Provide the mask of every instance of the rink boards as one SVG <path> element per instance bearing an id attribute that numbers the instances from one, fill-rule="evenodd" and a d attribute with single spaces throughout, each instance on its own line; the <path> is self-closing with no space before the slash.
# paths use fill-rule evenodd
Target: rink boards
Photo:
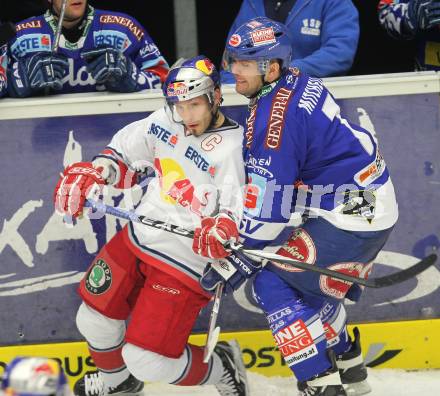
<path id="1" fill-rule="evenodd" d="M 4 99 L 0 101 L 0 242 L 0 362 L 17 353 L 42 353 L 65 358 L 68 372 L 76 373 L 88 365 L 83 344 L 74 320 L 80 301 L 76 291 L 78 283 L 96 253 L 124 224 L 109 216 L 95 220 L 84 218 L 73 227 L 66 227 L 53 210 L 52 193 L 60 171 L 69 163 L 89 160 L 103 148 L 118 129 L 164 105 L 160 93 L 102 94 L 66 95 L 48 98 Z M 381 151 L 390 168 L 399 201 L 400 218 L 389 240 L 375 262 L 372 276 L 381 276 L 412 265 L 419 259 L 440 248 L 440 228 L 438 202 L 440 187 L 440 145 L 439 76 L 435 73 L 419 73 L 408 76 L 397 76 L 328 79 L 328 84 L 349 119 L 375 132 L 379 136 Z M 366 290 L 358 304 L 347 304 L 350 323 L 372 323 L 362 327 L 371 365 L 409 368 L 440 367 L 438 345 L 433 344 L 440 316 L 440 268 L 438 264 L 417 278 L 391 288 Z M 249 283 L 235 293 L 224 298 L 218 320 L 224 333 L 237 332 L 244 347 L 244 356 L 251 369 L 279 372 L 282 366 L 267 330 L 266 320 L 252 298 Z M 246 109 L 244 99 L 225 88 L 225 113 L 243 123 Z M 106 203 L 121 207 L 125 205 L 128 191 L 109 190 Z M 211 312 L 209 305 L 202 313 L 194 328 L 194 333 L 204 333 Z M 413 334 L 407 341 L 398 337 Z M 411 332 L 401 323 L 410 323 Z M 21 345 L 12 349 L 3 345 Z"/>
<path id="2" fill-rule="evenodd" d="M 361 332 L 361 345 L 365 361 L 370 368 L 398 368 L 410 370 L 440 368 L 440 319 L 430 320 L 407 321 L 367 324 L 358 325 Z M 287 367 L 275 346 L 273 339 L 269 331 L 252 331 L 248 332 L 221 333 L 220 340 L 238 339 L 242 349 L 243 357 L 247 369 L 268 376 L 290 376 L 291 372 Z M 58 358 L 72 383 L 87 371 L 94 369 L 94 365 L 88 353 L 87 348 L 84 342 L 38 345 L 0 347 L 0 375 L 5 364 L 17 355 L 42 356 Z M 191 335 L 190 342 L 199 345 L 204 345 L 206 335 Z M 350 332 L 353 326 L 349 326 Z"/>

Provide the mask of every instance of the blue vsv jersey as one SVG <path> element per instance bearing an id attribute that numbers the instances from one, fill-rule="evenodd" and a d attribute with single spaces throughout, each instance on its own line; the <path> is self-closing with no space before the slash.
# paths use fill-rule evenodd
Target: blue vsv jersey
<path id="1" fill-rule="evenodd" d="M 7 75 L 6 71 L 7 65 L 7 47 L 7 45 L 0 46 L 0 97 L 1 97 L 6 93 L 7 87 Z"/>
<path id="2" fill-rule="evenodd" d="M 104 85 L 100 87 L 88 72 L 85 61 L 81 58 L 81 53 L 95 49 L 104 47 L 117 49 L 123 52 L 126 57 L 132 60 L 140 71 L 138 78 L 139 89 L 161 88 L 161 83 L 166 77 L 168 66 L 154 42 L 138 21 L 126 14 L 109 11 L 98 10 L 88 5 L 87 14 L 84 21 L 86 25 L 83 30 L 83 34 L 76 43 L 71 43 L 61 34 L 57 53 L 67 56 L 69 63 L 69 74 L 65 77 L 63 89 L 59 93 L 100 91 L 105 89 Z M 19 58 L 38 52 L 50 52 L 54 41 L 57 20 L 48 10 L 44 15 L 30 18 L 21 22 L 16 25 L 17 34 L 14 40 L 9 43 L 10 60 L 11 64 Z"/>
<path id="3" fill-rule="evenodd" d="M 262 248 L 269 244 L 278 245 L 284 242 L 291 225 L 298 225 L 298 215 L 320 216 L 339 228 L 354 231 L 375 231 L 389 228 L 396 222 L 398 213 L 394 190 L 385 161 L 379 151 L 376 137 L 370 132 L 346 120 L 340 113 L 340 109 L 333 97 L 318 78 L 312 78 L 299 73 L 298 69 L 291 69 L 272 85 L 264 87 L 257 97 L 251 101 L 248 114 L 243 152 L 247 176 L 246 207 L 241 233 L 247 246 Z"/>

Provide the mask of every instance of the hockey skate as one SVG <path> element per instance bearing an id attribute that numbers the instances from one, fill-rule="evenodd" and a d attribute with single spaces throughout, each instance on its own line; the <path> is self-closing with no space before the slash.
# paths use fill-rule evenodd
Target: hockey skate
<path id="1" fill-rule="evenodd" d="M 219 341 L 214 349 L 214 351 L 221 359 L 225 371 L 219 383 L 214 385 L 221 396 L 248 396 L 249 392 L 246 371 L 242 358 L 240 348 L 237 342 L 235 340 L 227 342 Z"/>
<path id="2" fill-rule="evenodd" d="M 144 383 L 131 375 L 124 381 L 116 387 L 111 389 L 107 392 L 105 392 L 105 386 L 99 371 L 89 371 L 80 379 L 74 384 L 74 396 L 114 396 L 118 395 L 131 396 L 138 396 L 143 393 Z"/>
<path id="3" fill-rule="evenodd" d="M 360 334 L 358 329 L 356 326 L 353 330 L 354 338 L 350 351 L 336 357 L 336 363 L 345 389 L 348 396 L 359 396 L 371 392 L 371 388 L 367 381 L 367 370 L 364 364 L 361 352 L 360 343 Z"/>
<path id="4" fill-rule="evenodd" d="M 324 373 L 317 376 L 307 381 L 299 382 L 297 384 L 299 391 L 298 396 L 348 396 L 344 389 L 336 363 L 336 359 L 333 351 L 329 349 L 328 355 L 332 363 L 332 367 Z"/>

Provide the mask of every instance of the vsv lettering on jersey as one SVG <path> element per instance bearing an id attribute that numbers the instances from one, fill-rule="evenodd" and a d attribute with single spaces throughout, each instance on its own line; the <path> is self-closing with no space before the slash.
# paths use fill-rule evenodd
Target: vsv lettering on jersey
<path id="1" fill-rule="evenodd" d="M 240 231 L 248 235 L 251 235 L 255 233 L 261 228 L 262 228 L 264 224 L 260 222 L 254 221 L 252 219 L 248 218 L 244 218 L 241 220 L 240 227 Z"/>

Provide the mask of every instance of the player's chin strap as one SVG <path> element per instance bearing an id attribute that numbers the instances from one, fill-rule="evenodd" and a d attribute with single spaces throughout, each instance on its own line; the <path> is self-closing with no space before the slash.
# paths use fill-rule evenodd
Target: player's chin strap
<path id="1" fill-rule="evenodd" d="M 251 259 L 260 261 L 263 260 L 270 261 L 309 271 L 316 272 L 328 276 L 332 278 L 373 288 L 379 288 L 393 285 L 413 278 L 433 265 L 437 259 L 437 255 L 433 254 L 426 257 L 415 264 L 405 269 L 397 271 L 391 274 L 376 278 L 365 279 L 343 273 L 292 259 L 281 255 L 260 250 L 246 249 L 243 245 L 236 243 L 228 244 L 228 248 L 245 254 Z M 102 202 L 88 200 L 85 205 L 96 211 L 109 214 L 151 227 L 162 230 L 192 239 L 195 236 L 193 231 L 182 228 L 179 226 L 148 218 L 144 216 L 135 214 L 135 211 L 129 211 L 107 205 Z"/>

